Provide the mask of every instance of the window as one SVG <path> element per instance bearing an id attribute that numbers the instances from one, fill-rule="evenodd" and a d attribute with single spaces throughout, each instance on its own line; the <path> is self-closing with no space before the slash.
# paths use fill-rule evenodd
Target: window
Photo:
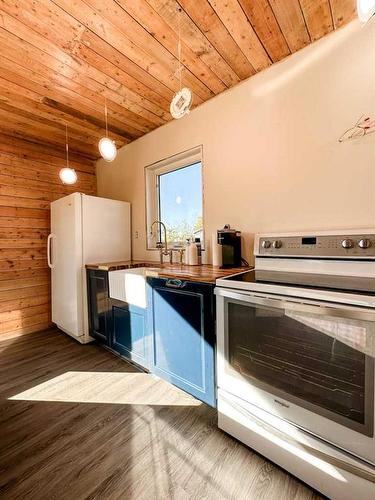
<path id="1" fill-rule="evenodd" d="M 148 248 L 155 248 L 162 235 L 159 228 L 151 234 L 151 226 L 153 221 L 160 220 L 166 225 L 168 245 L 178 246 L 184 243 L 187 238 L 200 238 L 203 244 L 203 193 L 201 148 L 194 149 L 157 163 L 146 168 L 146 191 Z"/>
<path id="2" fill-rule="evenodd" d="M 167 236 L 168 242 L 178 244 L 185 241 L 188 238 L 197 237 L 202 238 L 203 223 L 202 208 L 202 167 L 200 162 L 199 162 L 158 176 L 158 199 L 160 220 L 165 223 L 167 230 Z"/>

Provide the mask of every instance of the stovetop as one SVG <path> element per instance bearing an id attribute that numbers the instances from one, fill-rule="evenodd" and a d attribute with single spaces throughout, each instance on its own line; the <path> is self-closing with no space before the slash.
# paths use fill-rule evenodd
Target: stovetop
<path id="1" fill-rule="evenodd" d="M 375 293 L 375 278 L 369 277 L 348 276 L 310 273 L 292 272 L 261 270 L 254 269 L 249 271 L 223 278 L 222 282 L 226 282 L 247 284 L 261 284 L 285 286 L 292 286 L 295 288 L 311 288 L 316 290 L 323 289 L 328 289 L 333 291 L 362 293 L 369 294 Z"/>

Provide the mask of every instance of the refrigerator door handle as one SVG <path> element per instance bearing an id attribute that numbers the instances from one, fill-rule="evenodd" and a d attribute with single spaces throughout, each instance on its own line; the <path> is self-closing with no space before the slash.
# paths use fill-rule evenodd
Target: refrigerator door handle
<path id="1" fill-rule="evenodd" d="M 47 261 L 49 268 L 53 269 L 55 267 L 51 260 L 51 245 L 54 235 L 53 233 L 50 233 L 47 238 Z"/>

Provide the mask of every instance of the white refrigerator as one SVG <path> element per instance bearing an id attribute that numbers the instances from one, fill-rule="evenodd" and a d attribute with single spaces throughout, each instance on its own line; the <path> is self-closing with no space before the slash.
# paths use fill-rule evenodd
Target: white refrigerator
<path id="1" fill-rule="evenodd" d="M 48 237 L 47 244 L 47 254 L 48 264 L 51 269 L 51 285 L 52 321 L 63 331 L 83 344 L 91 340 L 88 330 L 88 318 L 85 264 L 126 260 L 131 260 L 130 203 L 91 196 L 79 193 L 74 193 L 51 203 L 51 233 Z"/>

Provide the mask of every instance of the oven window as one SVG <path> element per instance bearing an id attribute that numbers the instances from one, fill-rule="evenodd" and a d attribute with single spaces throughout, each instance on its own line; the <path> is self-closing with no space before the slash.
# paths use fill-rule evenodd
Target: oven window
<path id="1" fill-rule="evenodd" d="M 374 344 L 375 331 L 373 322 L 296 311 L 227 301 L 227 359 L 231 367 L 239 375 L 249 379 L 255 384 L 272 393 L 363 433 L 373 432 L 373 393 L 374 389 L 373 358 L 366 353 L 369 348 L 369 336 Z"/>

